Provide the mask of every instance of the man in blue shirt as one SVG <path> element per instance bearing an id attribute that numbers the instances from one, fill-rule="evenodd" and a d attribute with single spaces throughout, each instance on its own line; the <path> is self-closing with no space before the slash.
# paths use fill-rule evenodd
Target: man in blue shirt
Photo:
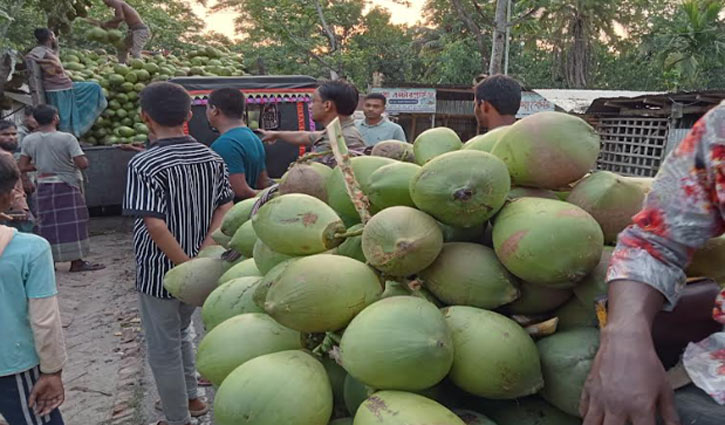
<path id="1" fill-rule="evenodd" d="M 386 107 L 386 100 L 385 96 L 379 93 L 370 93 L 364 99 L 363 109 L 366 118 L 355 123 L 363 138 L 367 146 L 373 146 L 379 142 L 389 140 L 407 141 L 404 131 L 401 126 L 390 121 L 382 115 Z"/>
<path id="2" fill-rule="evenodd" d="M 238 90 L 227 88 L 213 91 L 209 96 L 206 112 L 207 119 L 211 126 L 217 129 L 221 135 L 210 147 L 223 158 L 230 174 L 229 178 L 237 200 L 255 197 L 258 191 L 272 185 L 266 170 L 266 156 L 264 147 L 261 141 L 244 123 L 244 117 L 245 100 L 243 94 Z"/>

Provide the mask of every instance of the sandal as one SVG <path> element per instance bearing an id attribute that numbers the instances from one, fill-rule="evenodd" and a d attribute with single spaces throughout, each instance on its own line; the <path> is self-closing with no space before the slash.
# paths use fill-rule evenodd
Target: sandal
<path id="1" fill-rule="evenodd" d="M 96 264 L 85 261 L 83 261 L 81 266 L 77 268 L 73 268 L 73 265 L 68 271 L 72 273 L 83 272 L 98 271 L 106 268 L 106 266 L 102 264 Z"/>
<path id="2" fill-rule="evenodd" d="M 209 412 L 210 408 L 208 404 L 206 403 L 206 399 L 202 397 L 199 398 L 205 403 L 205 407 L 203 409 L 197 410 L 189 410 L 190 416 L 194 417 L 194 418 L 202 416 Z M 163 411 L 161 400 L 160 399 L 155 402 L 155 406 L 156 410 L 161 411 Z"/>
<path id="3" fill-rule="evenodd" d="M 197 379 L 197 385 L 200 387 L 211 387 L 212 385 L 211 381 L 210 381 L 207 379 L 200 376 Z"/>

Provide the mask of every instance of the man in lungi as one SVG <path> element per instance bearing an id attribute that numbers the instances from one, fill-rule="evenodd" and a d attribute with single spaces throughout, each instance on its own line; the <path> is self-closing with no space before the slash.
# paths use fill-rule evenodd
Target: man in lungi
<path id="1" fill-rule="evenodd" d="M 127 36 L 118 50 L 118 58 L 120 63 L 126 63 L 129 53 L 135 58 L 140 58 L 142 50 L 151 37 L 151 33 L 137 11 L 123 0 L 104 0 L 105 5 L 114 10 L 114 18 L 100 25 L 106 29 L 113 29 L 118 28 L 120 24 L 125 22 L 128 28 Z"/>
<path id="2" fill-rule="evenodd" d="M 34 116 L 39 125 L 38 131 L 27 136 L 23 143 L 20 160 L 20 171 L 37 171 L 37 218 L 38 234 L 50 242 L 53 256 L 55 262 L 71 262 L 70 272 L 93 271 L 103 269 L 103 265 L 90 263 L 82 259 L 89 254 L 89 239 L 88 228 L 89 216 L 83 193 L 83 178 L 80 170 L 88 168 L 89 162 L 74 135 L 56 130 L 59 120 L 57 108 L 49 105 L 40 105 L 34 109 Z"/>
<path id="3" fill-rule="evenodd" d="M 66 72 L 59 58 L 59 45 L 55 34 L 47 28 L 39 28 L 33 32 L 39 44 L 26 55 L 26 59 L 37 62 L 41 68 L 43 85 L 48 103 L 56 107 L 60 113 L 59 130 L 70 133 L 79 138 L 89 130 L 107 106 L 107 101 L 99 84 L 94 82 L 73 82 Z"/>

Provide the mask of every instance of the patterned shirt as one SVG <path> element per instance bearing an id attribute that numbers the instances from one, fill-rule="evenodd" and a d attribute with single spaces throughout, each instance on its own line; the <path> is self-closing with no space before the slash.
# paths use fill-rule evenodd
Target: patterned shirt
<path id="1" fill-rule="evenodd" d="M 137 267 L 136 288 L 139 292 L 159 298 L 173 298 L 163 287 L 164 274 L 173 267 L 172 262 L 153 241 L 143 221 L 143 217 L 155 217 L 165 220 L 167 227 L 189 257 L 195 257 L 209 230 L 214 211 L 221 205 L 232 202 L 234 196 L 228 177 L 228 173 L 222 158 L 205 146 L 190 137 L 159 140 L 149 149 L 134 156 L 129 163 L 125 195 L 123 203 L 123 215 L 136 217 L 134 228 L 134 247 Z"/>
<path id="2" fill-rule="evenodd" d="M 697 122 L 690 133 L 666 159 L 655 180 L 641 212 L 634 217 L 632 225 L 619 235 L 618 245 L 612 257 L 608 274 L 608 281 L 629 280 L 648 284 L 662 293 L 667 301 L 666 309 L 671 309 L 677 302 L 686 280 L 685 269 L 697 248 L 703 246 L 708 239 L 721 235 L 725 230 L 725 101 Z M 725 324 L 725 292 L 719 296 L 714 312 L 715 318 Z"/>

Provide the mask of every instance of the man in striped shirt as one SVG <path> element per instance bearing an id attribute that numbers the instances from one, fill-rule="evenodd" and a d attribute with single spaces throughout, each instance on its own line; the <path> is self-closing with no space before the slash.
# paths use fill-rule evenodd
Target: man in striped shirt
<path id="1" fill-rule="evenodd" d="M 200 416 L 208 412 L 208 407 L 197 396 L 193 346 L 190 336 L 193 307 L 174 298 L 163 288 L 163 278 L 167 271 L 197 255 L 201 248 L 213 244 L 211 233 L 220 226 L 224 214 L 231 208 L 234 194 L 229 182 L 227 169 L 222 158 L 205 146 L 184 134 L 183 126 L 191 117 L 191 99 L 182 87 L 169 83 L 153 83 L 141 92 L 141 116 L 155 142 L 151 148 L 138 154 L 129 162 L 126 192 L 123 205 L 125 215 L 136 217 L 134 229 L 134 245 L 137 267 L 136 287 L 139 293 L 141 314 L 148 347 L 148 358 L 157 386 L 166 420 L 156 423 L 160 425 L 183 425 L 191 423 L 191 416 Z"/>

